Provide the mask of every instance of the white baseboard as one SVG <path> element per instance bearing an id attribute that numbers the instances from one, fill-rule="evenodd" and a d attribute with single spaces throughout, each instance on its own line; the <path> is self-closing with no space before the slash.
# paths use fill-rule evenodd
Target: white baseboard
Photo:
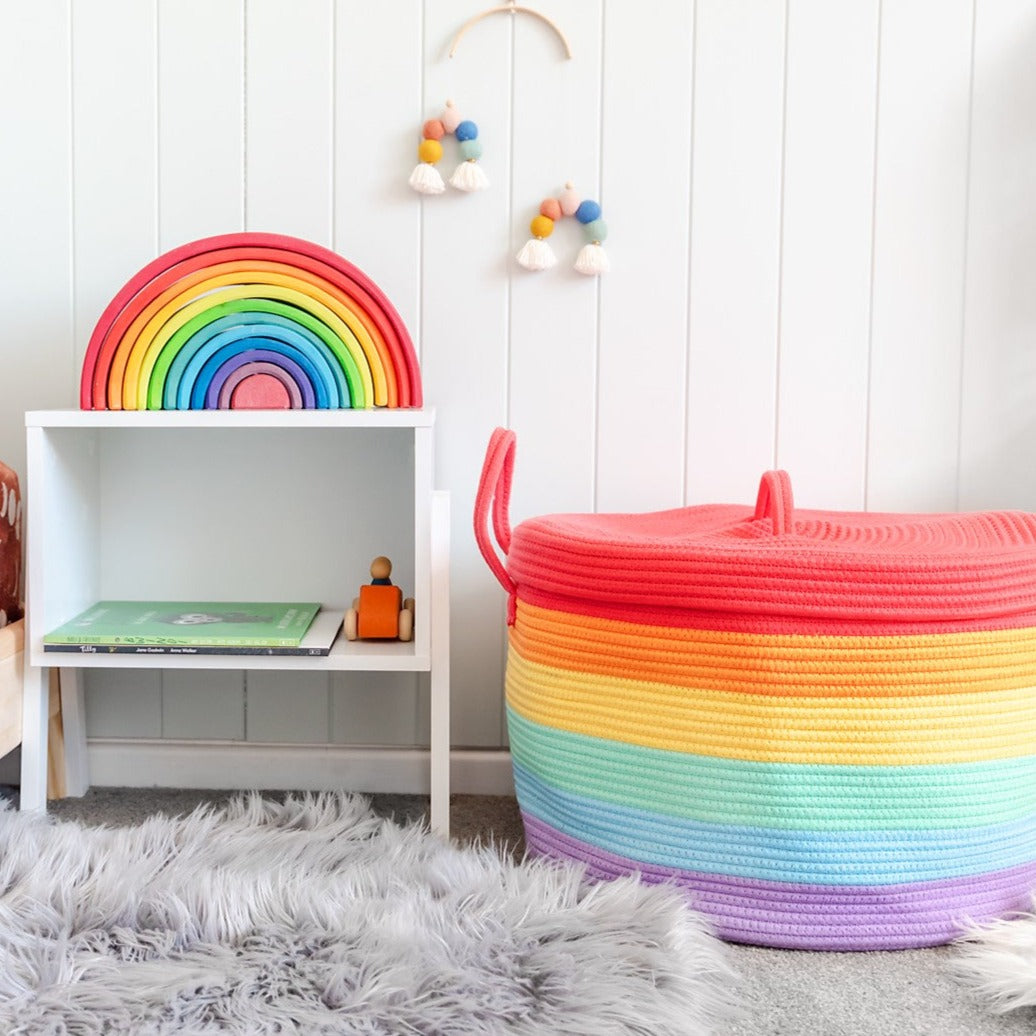
<path id="1" fill-rule="evenodd" d="M 209 741 L 137 740 L 98 738 L 88 740 L 87 751 L 91 785 L 109 787 L 151 787 L 280 790 L 327 790 L 344 788 L 359 792 L 429 794 L 430 782 L 428 749 Z M 461 794 L 514 795 L 510 752 L 505 749 L 451 751 L 451 792 Z"/>

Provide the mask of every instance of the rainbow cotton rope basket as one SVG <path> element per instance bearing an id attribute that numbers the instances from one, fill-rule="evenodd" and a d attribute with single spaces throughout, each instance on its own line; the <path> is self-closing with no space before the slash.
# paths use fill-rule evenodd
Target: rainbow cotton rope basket
<path id="1" fill-rule="evenodd" d="M 584 862 L 596 878 L 639 872 L 644 880 L 677 882 L 725 939 L 762 945 L 831 950 L 891 949 L 943 944 L 960 934 L 961 924 L 1027 908 L 1036 882 L 1036 515 L 1014 512 L 915 515 L 795 510 L 786 472 L 765 473 L 755 506 L 706 505 L 646 514 L 557 514 L 530 519 L 510 530 L 508 507 L 515 452 L 514 433 L 498 428 L 491 437 L 475 505 L 475 534 L 484 557 L 509 595 L 506 698 L 515 783 L 530 851 Z"/>

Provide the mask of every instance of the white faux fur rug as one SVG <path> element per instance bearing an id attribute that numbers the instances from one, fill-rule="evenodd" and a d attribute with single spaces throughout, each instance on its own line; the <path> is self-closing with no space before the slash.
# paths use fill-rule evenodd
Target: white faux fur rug
<path id="1" fill-rule="evenodd" d="M 973 928 L 957 942 L 957 951 L 952 970 L 995 1011 L 1002 1013 L 1020 1008 L 1036 1008 L 1036 894 L 1033 903 L 1034 911 Z"/>
<path id="2" fill-rule="evenodd" d="M 627 881 L 584 885 L 577 870 L 544 864 L 515 864 L 496 848 L 452 848 L 433 835 L 374 816 L 364 798 L 345 795 L 305 795 L 280 804 L 252 793 L 235 799 L 225 811 L 203 807 L 184 818 L 153 817 L 137 827 L 106 830 L 0 809 L 0 1033 L 41 1034 L 299 1034 L 588 1036 L 710 1034 L 732 1011 L 734 978 L 720 944 L 674 890 Z"/>

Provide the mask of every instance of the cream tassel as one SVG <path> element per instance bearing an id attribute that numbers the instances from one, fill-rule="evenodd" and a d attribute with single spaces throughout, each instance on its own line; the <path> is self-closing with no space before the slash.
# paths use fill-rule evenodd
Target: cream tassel
<path id="1" fill-rule="evenodd" d="M 557 264 L 557 258 L 547 241 L 539 238 L 531 238 L 516 255 L 517 262 L 527 270 L 537 271 L 551 268 Z"/>
<path id="2" fill-rule="evenodd" d="M 459 164 L 451 177 L 449 182 L 452 187 L 467 192 L 485 189 L 489 187 L 489 181 L 481 167 L 473 160 L 466 160 Z"/>
<path id="3" fill-rule="evenodd" d="M 421 162 L 415 168 L 409 179 L 409 186 L 421 194 L 439 194 L 445 192 L 445 185 L 440 174 L 436 168 L 429 163 Z"/>
<path id="4" fill-rule="evenodd" d="M 586 245 L 580 250 L 575 265 L 575 269 L 582 274 L 592 276 L 610 272 L 610 262 L 602 246 L 598 241 Z"/>

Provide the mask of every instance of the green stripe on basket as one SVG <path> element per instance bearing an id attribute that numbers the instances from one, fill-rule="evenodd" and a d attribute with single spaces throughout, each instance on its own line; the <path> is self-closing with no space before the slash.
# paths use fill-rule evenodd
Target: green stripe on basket
<path id="1" fill-rule="evenodd" d="M 686 754 L 632 745 L 559 730 L 533 722 L 508 706 L 509 737 L 513 761 L 544 782 L 566 792 L 661 815 L 705 821 L 792 830 L 935 830 L 994 825 L 1036 814 L 1036 756 L 963 764 L 892 767 L 765 763 Z"/>

